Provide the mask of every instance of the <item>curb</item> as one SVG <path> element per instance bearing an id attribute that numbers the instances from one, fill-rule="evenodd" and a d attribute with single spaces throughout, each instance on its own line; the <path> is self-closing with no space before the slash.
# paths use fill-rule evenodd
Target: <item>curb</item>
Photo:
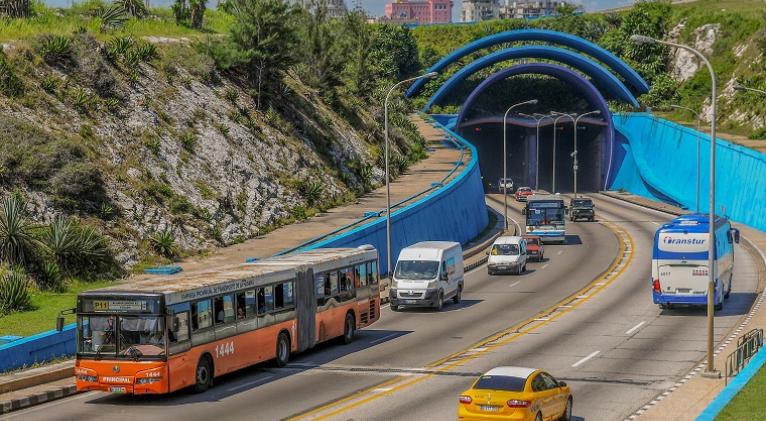
<path id="1" fill-rule="evenodd" d="M 50 370 L 46 370 L 40 373 L 27 375 L 5 382 L 0 383 L 0 394 L 16 391 L 63 379 L 74 376 L 74 364 L 70 361 L 66 367 L 58 368 L 54 368 Z"/>
<path id="2" fill-rule="evenodd" d="M 9 413 L 15 411 L 47 402 L 63 398 L 78 393 L 75 385 L 69 385 L 28 396 L 7 401 L 0 402 L 0 415 Z"/>

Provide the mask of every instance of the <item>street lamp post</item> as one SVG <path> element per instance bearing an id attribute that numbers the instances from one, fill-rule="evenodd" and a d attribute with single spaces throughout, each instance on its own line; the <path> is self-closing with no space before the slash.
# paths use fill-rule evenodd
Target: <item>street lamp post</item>
<path id="1" fill-rule="evenodd" d="M 393 91 L 400 86 L 406 83 L 421 79 L 433 78 L 439 74 L 436 72 L 431 72 L 426 74 L 404 80 L 393 85 L 388 92 L 384 102 L 384 127 L 385 149 L 385 173 L 386 195 L 386 236 L 387 262 L 386 275 L 391 272 L 391 225 L 390 216 L 391 212 L 390 189 L 389 164 L 389 143 L 388 120 L 388 110 L 389 98 Z"/>
<path id="2" fill-rule="evenodd" d="M 517 107 L 525 105 L 533 105 L 538 103 L 537 99 L 530 100 L 515 104 L 509 107 L 506 111 L 503 118 L 503 180 L 504 210 L 504 227 L 506 231 L 509 227 L 507 212 L 508 207 L 507 200 L 507 155 L 507 122 L 506 124 L 507 117 L 510 111 Z"/>
<path id="3" fill-rule="evenodd" d="M 539 113 L 535 113 L 531 116 L 523 113 L 518 114 L 524 116 L 534 119 L 536 122 L 536 146 L 535 153 L 536 151 L 535 162 L 535 190 L 539 190 L 539 151 L 540 143 L 539 145 L 540 129 L 540 124 L 544 119 L 549 118 L 553 118 L 549 115 L 544 115 Z"/>
<path id="4" fill-rule="evenodd" d="M 697 162 L 696 167 L 696 205 L 695 210 L 698 214 L 700 211 L 700 189 L 701 167 L 700 144 L 700 140 L 701 139 L 697 138 L 697 145 L 696 156 Z M 700 129 L 700 116 L 698 112 L 688 107 L 672 104 L 669 107 L 686 110 L 690 112 L 695 116 L 696 120 L 696 129 L 699 133 Z"/>
<path id="5" fill-rule="evenodd" d="M 766 91 L 754 88 L 747 87 L 739 84 L 735 84 L 737 85 L 734 85 L 733 89 L 739 91 L 749 91 L 756 92 L 761 94 L 766 95 Z"/>
<path id="6" fill-rule="evenodd" d="M 556 193 L 556 159 L 557 137 L 557 124 L 560 119 L 565 118 L 569 118 L 574 124 L 575 120 L 570 114 L 566 114 L 554 111 L 551 111 L 551 114 L 558 116 L 554 121 L 553 151 L 553 155 L 552 182 L 552 189 L 551 193 L 554 194 Z"/>
<path id="7" fill-rule="evenodd" d="M 688 46 L 655 39 L 647 36 L 634 35 L 629 39 L 636 44 L 661 44 L 685 50 L 694 54 L 702 60 L 708 68 L 712 80 L 711 93 L 710 165 L 709 219 L 708 266 L 707 316 L 708 322 L 707 353 L 707 369 L 702 376 L 713 378 L 720 378 L 720 371 L 715 370 L 713 348 L 714 311 L 715 267 L 715 205 L 716 135 L 717 103 L 717 79 L 715 71 L 707 58 L 699 51 Z"/>
<path id="8" fill-rule="evenodd" d="M 575 120 L 574 125 L 574 145 L 573 154 L 574 162 L 573 160 L 574 193 L 574 197 L 577 198 L 577 183 L 578 161 L 577 136 L 577 125 L 580 119 L 586 116 L 600 114 L 601 112 L 599 109 L 579 115 Z"/>

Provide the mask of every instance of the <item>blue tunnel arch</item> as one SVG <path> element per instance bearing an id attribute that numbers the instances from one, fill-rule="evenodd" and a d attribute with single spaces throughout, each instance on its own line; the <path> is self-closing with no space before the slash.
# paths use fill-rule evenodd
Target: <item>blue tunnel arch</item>
<path id="1" fill-rule="evenodd" d="M 646 93 L 649 89 L 648 83 L 632 68 L 614 54 L 591 42 L 577 36 L 557 31 L 538 29 L 526 29 L 522 30 L 507 31 L 487 36 L 467 44 L 444 57 L 428 69 L 428 72 L 439 72 L 463 57 L 479 50 L 495 45 L 508 42 L 527 41 L 539 41 L 553 43 L 569 47 L 583 53 L 587 54 L 605 64 L 626 80 L 629 86 L 633 88 L 637 93 Z M 421 79 L 414 82 L 406 92 L 406 97 L 413 97 L 426 83 L 426 79 Z"/>
<path id="2" fill-rule="evenodd" d="M 615 141 L 615 132 L 613 120 L 607 102 L 596 87 L 588 80 L 576 72 L 563 66 L 543 63 L 533 63 L 517 65 L 504 69 L 493 74 L 486 79 L 471 92 L 463 104 L 454 125 L 454 130 L 459 132 L 467 112 L 482 93 L 496 83 L 510 77 L 525 74 L 541 74 L 554 77 L 565 82 L 583 94 L 584 98 L 601 112 L 601 117 L 606 121 L 606 133 L 602 145 L 608 147 L 608 153 L 602 153 L 601 160 L 601 183 L 606 191 L 612 176 L 611 171 L 612 156 L 614 155 Z"/>
<path id="3" fill-rule="evenodd" d="M 556 61 L 566 64 L 579 70 L 593 79 L 597 85 L 617 98 L 639 108 L 639 103 L 631 91 L 615 76 L 600 64 L 584 56 L 571 51 L 549 46 L 526 46 L 501 50 L 480 58 L 462 68 L 448 79 L 429 100 L 422 111 L 426 112 L 463 81 L 475 73 L 490 66 L 510 59 L 529 58 L 547 59 Z"/>

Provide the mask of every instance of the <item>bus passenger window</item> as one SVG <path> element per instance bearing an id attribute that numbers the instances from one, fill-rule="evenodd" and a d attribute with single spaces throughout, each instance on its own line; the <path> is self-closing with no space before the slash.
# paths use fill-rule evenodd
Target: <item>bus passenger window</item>
<path id="1" fill-rule="evenodd" d="M 172 326 L 169 327 L 170 332 L 169 336 L 170 342 L 175 343 L 179 342 L 183 342 L 189 339 L 188 322 L 189 324 L 189 312 L 185 311 L 184 312 L 176 313 L 173 319 L 177 321 L 177 332 L 173 332 Z"/>
<path id="2" fill-rule="evenodd" d="M 245 292 L 246 312 L 246 317 L 251 317 L 255 316 L 256 312 L 256 297 L 255 290 L 249 290 Z"/>
<path id="3" fill-rule="evenodd" d="M 273 286 L 267 286 L 265 287 L 258 288 L 257 292 L 258 314 L 263 315 L 270 312 L 274 309 L 274 305 Z"/>
<path id="4" fill-rule="evenodd" d="M 236 294 L 236 316 L 237 320 L 244 319 L 246 316 L 246 307 L 245 292 L 241 292 Z"/>
<path id="5" fill-rule="evenodd" d="M 361 265 L 357 265 L 357 275 L 359 279 L 359 285 L 362 286 L 367 286 L 368 284 L 368 277 L 367 264 L 359 264 Z"/>
<path id="6" fill-rule="evenodd" d="M 212 313 L 210 300 L 204 300 L 192 304 L 192 330 L 194 331 L 207 328 L 212 325 Z"/>
<path id="7" fill-rule="evenodd" d="M 283 283 L 284 287 L 283 289 L 284 293 L 284 304 L 287 308 L 294 305 L 294 283 L 291 281 Z"/>
<path id="8" fill-rule="evenodd" d="M 224 322 L 225 323 L 229 323 L 235 321 L 235 314 L 234 297 L 231 295 L 224 295 L 223 298 Z"/>
<path id="9" fill-rule="evenodd" d="M 284 284 L 278 284 L 274 286 L 274 310 L 281 310 L 284 306 Z"/>
<path id="10" fill-rule="evenodd" d="M 327 297 L 337 295 L 339 291 L 338 271 L 334 271 L 329 273 L 329 291 L 326 286 L 325 291 Z"/>
<path id="11" fill-rule="evenodd" d="M 371 267 L 372 280 L 371 284 L 378 284 L 378 272 L 377 261 L 373 261 L 375 262 L 372 262 Z"/>
<path id="12" fill-rule="evenodd" d="M 220 324 L 224 322 L 224 308 L 223 297 L 214 297 L 214 305 L 215 323 Z"/>
<path id="13" fill-rule="evenodd" d="M 366 264 L 367 274 L 367 283 L 368 285 L 372 285 L 376 282 L 374 282 L 373 273 L 373 262 L 372 264 L 371 262 Z"/>

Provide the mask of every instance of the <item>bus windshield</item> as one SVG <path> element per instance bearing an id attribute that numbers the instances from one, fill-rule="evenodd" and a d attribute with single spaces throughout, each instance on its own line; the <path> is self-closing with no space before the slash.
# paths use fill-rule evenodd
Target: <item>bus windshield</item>
<path id="1" fill-rule="evenodd" d="M 397 263 L 395 275 L 397 279 L 414 280 L 431 280 L 436 278 L 439 267 L 439 261 L 418 261 L 402 260 Z"/>
<path id="2" fill-rule="evenodd" d="M 565 217 L 563 205 L 554 207 L 555 203 L 544 203 L 542 204 L 532 204 L 528 207 L 527 214 L 527 225 L 530 226 L 553 225 L 563 225 Z"/>
<path id="3" fill-rule="evenodd" d="M 78 325 L 79 332 L 78 353 L 93 353 L 98 355 L 125 356 L 137 358 L 143 356 L 159 356 L 165 354 L 165 341 L 164 318 L 157 316 L 126 316 L 104 315 L 81 315 Z"/>

